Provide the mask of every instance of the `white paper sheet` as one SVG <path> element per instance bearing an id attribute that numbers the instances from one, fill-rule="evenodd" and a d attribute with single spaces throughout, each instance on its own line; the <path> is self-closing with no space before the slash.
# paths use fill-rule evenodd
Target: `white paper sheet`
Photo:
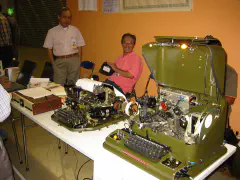
<path id="1" fill-rule="evenodd" d="M 101 82 L 85 78 L 81 78 L 83 79 L 79 79 L 76 83 L 76 86 L 81 87 L 83 89 L 87 91 L 93 92 L 94 86 L 95 85 L 100 85 L 103 83 Z M 123 97 L 126 101 L 126 99 L 125 95 L 124 95 L 114 87 L 114 91 L 116 95 L 116 96 L 120 96 Z"/>
<path id="2" fill-rule="evenodd" d="M 102 3 L 102 9 L 103 13 L 114 13 L 119 12 L 120 8 L 120 4 L 119 0 L 103 0 Z"/>
<path id="3" fill-rule="evenodd" d="M 98 11 L 97 10 L 97 0 L 78 0 L 78 9 L 81 10 Z"/>
<path id="4" fill-rule="evenodd" d="M 24 95 L 25 96 L 31 97 L 35 99 L 47 96 L 54 94 L 53 93 L 41 87 L 37 87 L 35 88 L 31 88 L 18 91 L 20 93 Z"/>
<path id="5" fill-rule="evenodd" d="M 50 90 L 54 95 L 59 96 L 66 96 L 67 95 L 64 87 L 63 86 L 59 86 L 57 87 L 51 88 Z"/>
<path id="6" fill-rule="evenodd" d="M 31 78 L 29 83 L 30 87 L 46 87 L 50 81 L 49 78 Z"/>

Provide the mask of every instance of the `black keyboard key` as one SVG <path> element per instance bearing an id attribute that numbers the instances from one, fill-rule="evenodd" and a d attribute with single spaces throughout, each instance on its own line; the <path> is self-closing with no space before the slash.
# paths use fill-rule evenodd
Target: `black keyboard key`
<path id="1" fill-rule="evenodd" d="M 146 157 L 151 159 L 151 160 L 155 161 L 159 160 L 169 152 L 169 148 L 166 148 L 168 147 L 156 143 L 144 138 L 137 135 L 129 135 L 128 139 L 126 139 L 124 144 L 129 148 L 136 152 L 137 152 Z"/>

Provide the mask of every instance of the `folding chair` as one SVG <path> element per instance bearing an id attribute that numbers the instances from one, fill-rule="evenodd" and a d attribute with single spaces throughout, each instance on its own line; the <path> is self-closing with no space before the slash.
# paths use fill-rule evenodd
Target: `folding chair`
<path id="1" fill-rule="evenodd" d="M 93 62 L 89 61 L 85 61 L 87 60 L 83 61 L 82 61 L 80 65 L 80 69 L 81 67 L 88 70 L 91 70 L 91 72 L 89 76 L 87 77 L 90 78 L 91 78 L 98 81 L 99 80 L 99 76 L 97 75 L 93 75 L 94 67 L 95 69 L 95 64 Z"/>
<path id="2" fill-rule="evenodd" d="M 54 73 L 52 65 L 50 62 L 45 62 L 44 68 L 42 74 L 41 73 L 41 78 L 49 78 L 51 82 L 52 80 L 53 82 L 53 77 Z"/>

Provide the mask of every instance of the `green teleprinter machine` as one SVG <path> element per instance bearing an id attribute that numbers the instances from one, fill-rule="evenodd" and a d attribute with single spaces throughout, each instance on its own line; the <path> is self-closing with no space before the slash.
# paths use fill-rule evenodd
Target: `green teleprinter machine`
<path id="1" fill-rule="evenodd" d="M 195 177 L 219 158 L 227 152 L 224 142 L 224 135 L 227 105 L 224 95 L 224 86 L 226 59 L 226 54 L 219 41 L 211 36 L 205 38 L 191 37 L 169 37 L 155 36 L 156 42 L 147 43 L 142 48 L 143 56 L 152 74 L 153 78 L 158 85 L 157 96 L 150 96 L 147 94 L 137 99 L 139 105 L 139 114 L 129 121 L 129 128 L 119 129 L 111 133 L 103 144 L 106 149 L 162 180 L 175 179 L 191 179 Z"/>

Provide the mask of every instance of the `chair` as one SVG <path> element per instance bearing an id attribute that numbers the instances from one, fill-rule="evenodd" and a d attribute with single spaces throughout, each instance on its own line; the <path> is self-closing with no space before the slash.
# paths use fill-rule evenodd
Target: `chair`
<path id="1" fill-rule="evenodd" d="M 150 73 L 146 86 L 145 85 L 144 95 L 143 96 L 148 93 L 148 89 L 147 91 L 148 88 L 148 84 L 149 86 L 150 79 L 154 79 L 153 75 L 151 74 Z M 128 98 L 130 98 L 135 97 L 136 99 L 136 94 L 135 87 L 136 83 L 133 87 L 132 91 L 128 94 Z"/>
<path id="2" fill-rule="evenodd" d="M 91 73 L 89 77 L 91 78 L 94 70 L 95 64 L 93 62 L 89 61 L 82 61 L 80 65 L 80 69 L 81 67 L 85 69 L 91 70 Z"/>
<path id="3" fill-rule="evenodd" d="M 99 81 L 99 76 L 94 74 L 93 76 L 92 74 L 92 79 L 98 81 Z"/>
<path id="4" fill-rule="evenodd" d="M 29 60 L 25 60 L 23 65 L 21 69 L 17 79 L 16 82 L 25 86 L 27 86 L 34 71 L 36 67 L 36 63 Z"/>
<path id="5" fill-rule="evenodd" d="M 52 65 L 50 62 L 45 62 L 44 68 L 42 74 L 41 73 L 41 78 L 49 78 L 51 82 L 52 80 L 53 82 L 53 75 L 54 73 Z"/>

